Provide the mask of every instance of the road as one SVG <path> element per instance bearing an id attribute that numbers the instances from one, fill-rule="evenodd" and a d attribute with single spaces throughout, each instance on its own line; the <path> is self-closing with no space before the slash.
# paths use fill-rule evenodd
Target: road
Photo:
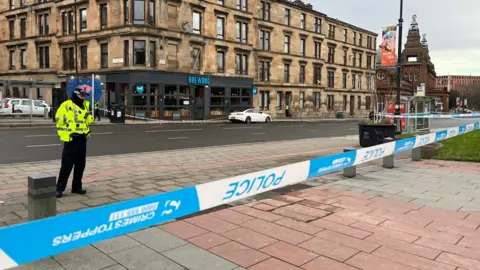
<path id="1" fill-rule="evenodd" d="M 118 125 L 96 126 L 92 127 L 92 135 L 88 145 L 88 156 L 95 156 L 146 152 L 151 151 L 178 149 L 271 141 L 291 140 L 322 137 L 332 137 L 358 134 L 357 121 L 323 121 L 321 122 L 274 122 L 267 124 L 254 124 L 250 125 L 225 123 L 215 124 L 173 124 L 151 125 Z M 52 128 L 20 128 L 16 129 L 0 129 L 0 164 L 40 161 L 57 159 L 61 158 L 62 145 L 58 138 L 56 131 Z M 431 129 L 457 126 L 478 121 L 480 118 L 470 119 L 436 119 L 432 121 Z"/>

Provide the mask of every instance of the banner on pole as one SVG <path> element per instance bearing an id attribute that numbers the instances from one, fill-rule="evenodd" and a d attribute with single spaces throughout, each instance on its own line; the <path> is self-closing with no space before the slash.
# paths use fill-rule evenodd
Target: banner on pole
<path id="1" fill-rule="evenodd" d="M 396 64 L 397 57 L 396 56 L 396 26 L 387 26 L 389 27 L 384 27 L 382 33 L 382 39 L 383 37 L 381 48 L 381 65 L 384 66 L 395 66 Z"/>

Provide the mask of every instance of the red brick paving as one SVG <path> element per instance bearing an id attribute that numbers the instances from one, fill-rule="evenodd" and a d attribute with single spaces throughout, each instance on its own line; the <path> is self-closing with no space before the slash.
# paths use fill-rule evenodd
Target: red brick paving
<path id="1" fill-rule="evenodd" d="M 162 229 L 250 270 L 332 270 L 379 269 L 394 270 L 398 269 L 445 270 L 480 269 L 480 222 L 480 213 L 457 212 L 403 202 L 342 190 L 324 187 L 315 187 L 281 196 L 223 210 L 163 225 Z"/>

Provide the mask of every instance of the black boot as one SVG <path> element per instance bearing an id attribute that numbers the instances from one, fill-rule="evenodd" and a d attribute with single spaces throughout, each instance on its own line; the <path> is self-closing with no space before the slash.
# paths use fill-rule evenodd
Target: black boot
<path id="1" fill-rule="evenodd" d="M 84 189 L 81 189 L 77 190 L 72 190 L 72 193 L 81 194 L 79 195 L 84 195 L 88 192 Z"/>
<path id="2" fill-rule="evenodd" d="M 61 192 L 56 192 L 56 198 L 61 198 L 63 196 Z"/>

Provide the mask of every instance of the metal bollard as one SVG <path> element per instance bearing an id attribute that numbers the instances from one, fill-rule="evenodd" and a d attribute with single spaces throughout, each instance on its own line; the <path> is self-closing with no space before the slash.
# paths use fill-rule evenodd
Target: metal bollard
<path id="1" fill-rule="evenodd" d="M 49 109 L 48 108 L 44 108 L 44 119 L 46 119 L 47 121 L 48 117 L 48 113 Z"/>
<path id="2" fill-rule="evenodd" d="M 28 177 L 28 219 L 31 221 L 53 216 L 57 215 L 56 214 L 56 177 L 52 174 L 40 172 L 41 173 L 35 173 Z"/>
<path id="3" fill-rule="evenodd" d="M 421 161 L 422 159 L 421 151 L 421 147 L 416 147 L 418 148 L 413 148 L 412 151 L 412 161 Z"/>
<path id="4" fill-rule="evenodd" d="M 383 157 L 383 166 L 384 168 L 388 168 L 390 169 L 394 167 L 394 154 L 391 155 Z M 394 141 L 394 139 L 392 138 L 385 138 L 383 142 L 385 143 L 389 143 Z"/>
<path id="5" fill-rule="evenodd" d="M 356 176 L 356 166 L 354 166 L 347 168 L 343 169 L 343 176 L 346 177 L 352 178 Z M 345 147 L 344 152 L 356 151 L 356 149 L 351 147 L 352 148 L 346 148 Z"/>

